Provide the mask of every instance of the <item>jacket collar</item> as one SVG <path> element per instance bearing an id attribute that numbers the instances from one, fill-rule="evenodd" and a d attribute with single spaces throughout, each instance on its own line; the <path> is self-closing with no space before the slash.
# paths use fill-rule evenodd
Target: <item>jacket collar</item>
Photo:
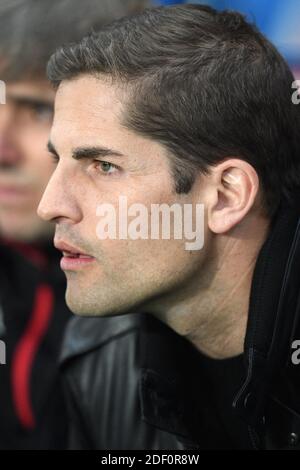
<path id="1" fill-rule="evenodd" d="M 196 423 L 198 419 L 196 407 L 202 401 L 199 395 L 200 385 L 199 381 L 201 376 L 199 369 L 199 354 L 192 344 L 177 334 L 171 329 L 151 315 L 146 314 L 142 317 L 140 339 L 140 357 L 141 371 L 139 389 L 142 417 L 146 422 L 179 437 L 182 441 L 196 442 L 197 427 Z"/>
<path id="2" fill-rule="evenodd" d="M 300 261 L 300 224 L 298 211 L 290 207 L 282 206 L 272 224 L 269 235 L 260 252 L 255 268 L 251 290 L 248 322 L 244 352 L 245 366 L 247 371 L 246 380 L 234 400 L 233 405 L 241 416 L 254 428 L 259 428 L 264 425 L 264 416 L 266 400 L 276 377 L 285 366 L 289 359 L 292 337 L 295 333 L 296 321 L 299 316 L 299 303 L 300 281 L 299 271 Z M 142 417 L 146 422 L 191 442 L 197 441 L 197 404 L 202 401 L 199 395 L 201 388 L 197 378 L 200 377 L 198 351 L 187 341 L 150 315 L 146 314 L 141 333 L 141 363 L 140 396 Z M 198 396 L 192 395 L 195 390 Z"/>
<path id="3" fill-rule="evenodd" d="M 300 220 L 298 211 L 287 205 L 282 205 L 273 221 L 269 235 L 259 254 L 254 272 L 251 290 L 247 330 L 246 335 L 244 353 L 247 370 L 247 379 L 234 401 L 234 405 L 237 410 L 248 422 L 252 426 L 260 427 L 264 421 L 265 407 L 267 398 L 274 389 L 275 384 L 291 361 L 291 347 L 294 336 L 298 330 L 300 281 L 299 271 L 300 261 Z"/>

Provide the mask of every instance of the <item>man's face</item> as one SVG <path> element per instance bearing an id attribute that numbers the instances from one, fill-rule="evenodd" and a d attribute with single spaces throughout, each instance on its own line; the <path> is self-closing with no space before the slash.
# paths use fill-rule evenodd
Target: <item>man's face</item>
<path id="1" fill-rule="evenodd" d="M 47 82 L 39 80 L 40 81 L 22 81 L 10 83 L 6 83 L 6 104 L 0 104 L 0 234 L 6 238 L 25 241 L 35 241 L 41 239 L 48 238 L 52 232 L 51 224 L 46 223 L 37 216 L 36 211 L 39 202 L 54 168 L 53 163 L 46 158 L 47 154 L 46 146 L 53 118 L 53 108 L 54 93 Z"/>
<path id="2" fill-rule="evenodd" d="M 62 265 L 67 277 L 67 302 L 72 311 L 79 314 L 105 315 L 122 313 L 141 305 L 146 305 L 160 297 L 174 291 L 194 276 L 201 267 L 202 251 L 186 251 L 184 239 L 118 239 L 99 239 L 96 228 L 100 218 L 96 208 L 108 202 L 118 211 L 120 196 L 126 197 L 128 207 L 135 203 L 140 203 L 150 210 L 150 204 L 193 203 L 202 196 L 193 189 L 188 195 L 178 195 L 174 189 L 174 182 L 170 169 L 170 160 L 161 144 L 140 136 L 122 126 L 122 91 L 105 81 L 88 76 L 82 76 L 74 80 L 62 82 L 58 90 L 55 103 L 55 114 L 49 146 L 57 161 L 57 166 L 50 180 L 39 207 L 39 215 L 45 219 L 56 222 L 55 245 L 67 254 Z M 79 252 L 88 258 L 77 257 Z"/>

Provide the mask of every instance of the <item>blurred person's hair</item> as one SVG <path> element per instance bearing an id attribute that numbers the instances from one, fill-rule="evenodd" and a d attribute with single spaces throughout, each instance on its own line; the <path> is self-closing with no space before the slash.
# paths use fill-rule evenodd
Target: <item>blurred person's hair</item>
<path id="1" fill-rule="evenodd" d="M 60 45 L 78 40 L 94 29 L 99 29 L 104 25 L 122 16 L 132 14 L 140 11 L 149 4 L 149 0 L 0 0 L 0 79 L 5 80 L 14 80 L 38 78 L 46 76 L 46 65 L 50 56 Z"/>
<path id="2" fill-rule="evenodd" d="M 186 193 L 191 189 L 197 170 L 207 174 L 210 166 L 215 165 L 227 157 L 242 158 L 254 167 L 260 178 L 264 207 L 270 217 L 274 213 L 282 197 L 289 198 L 299 185 L 300 135 L 300 107 L 293 104 L 291 99 L 293 76 L 286 63 L 273 45 L 252 25 L 247 22 L 241 14 L 227 11 L 219 12 L 209 7 L 197 5 L 186 5 L 174 7 L 149 9 L 132 17 L 117 20 L 98 33 L 92 33 L 76 44 L 60 48 L 51 58 L 48 65 L 48 76 L 56 87 L 63 80 L 70 79 L 84 73 L 96 75 L 104 74 L 127 88 L 128 96 L 123 117 L 123 124 L 142 135 L 160 142 L 170 152 L 177 193 Z"/>

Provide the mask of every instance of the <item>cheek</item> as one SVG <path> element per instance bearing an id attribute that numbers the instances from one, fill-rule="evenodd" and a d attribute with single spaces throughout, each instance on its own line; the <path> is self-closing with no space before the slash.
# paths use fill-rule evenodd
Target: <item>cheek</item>
<path id="1" fill-rule="evenodd" d="M 35 124 L 33 123 L 25 127 L 19 129 L 19 138 L 20 142 L 28 152 L 31 148 L 35 152 L 45 152 L 46 150 L 47 142 L 49 138 L 51 127 L 50 123 L 44 124 Z"/>
<path id="2" fill-rule="evenodd" d="M 55 168 L 51 159 L 46 149 L 46 147 L 49 136 L 50 127 L 34 132 L 27 132 L 24 136 L 22 142 L 26 161 L 25 165 L 28 173 L 35 179 L 35 185 L 41 196 L 44 191 L 49 180 Z"/>
<path id="3" fill-rule="evenodd" d="M 28 230 L 34 224 L 38 218 L 36 211 L 37 206 L 35 204 L 33 200 L 31 203 L 24 207 L 18 209 L 7 211 L 0 208 L 0 225 L 7 229 L 18 229 L 22 232 L 24 229 Z"/>
<path id="4" fill-rule="evenodd" d="M 40 178 L 41 186 L 44 192 L 46 186 L 48 183 L 55 169 L 55 167 L 53 163 L 50 159 L 48 154 L 46 152 L 45 154 L 40 153 L 38 154 L 40 155 L 36 156 L 35 162 L 36 168 Z"/>
<path id="5" fill-rule="evenodd" d="M 32 154 L 27 164 L 27 172 L 31 175 L 34 186 L 34 191 L 36 199 L 36 204 L 38 205 L 43 194 L 54 170 L 55 169 L 53 163 L 50 161 L 49 163 L 49 157 L 46 153 L 44 156 L 41 152 L 35 156 Z"/>
<path id="6" fill-rule="evenodd" d="M 151 240 L 150 234 L 151 230 L 151 204 L 166 204 L 171 206 L 175 202 L 170 181 L 166 181 L 165 184 L 154 179 L 145 177 L 143 181 L 132 178 L 128 181 L 114 181 L 109 184 L 109 176 L 105 182 L 101 177 L 97 183 L 82 176 L 76 179 L 76 186 L 69 182 L 69 192 L 76 194 L 80 186 L 80 208 L 83 215 L 80 231 L 89 240 L 96 242 L 96 250 L 101 252 L 104 247 L 106 252 L 104 255 L 111 258 L 122 259 L 129 255 L 136 259 L 139 258 L 152 259 L 163 252 L 167 255 L 168 251 L 174 254 L 177 250 L 182 251 L 182 241 L 172 240 Z M 146 209 L 149 238 L 145 240 L 131 240 L 129 226 L 140 214 L 139 210 L 133 215 L 130 210 L 134 203 Z M 109 219 L 109 227 L 114 227 L 110 233 L 115 233 L 115 237 L 101 238 L 98 234 L 97 230 L 107 229 Z M 125 224 L 126 240 L 122 239 L 119 223 L 120 218 L 127 220 Z"/>

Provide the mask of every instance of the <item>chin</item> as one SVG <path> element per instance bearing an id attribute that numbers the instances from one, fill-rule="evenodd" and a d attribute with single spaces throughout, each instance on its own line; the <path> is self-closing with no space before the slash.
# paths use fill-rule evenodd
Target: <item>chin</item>
<path id="1" fill-rule="evenodd" d="M 46 223 L 40 221 L 35 219 L 34 221 L 29 220 L 19 225 L 10 225 L 0 224 L 0 233 L 2 237 L 10 240 L 18 242 L 31 243 L 42 241 L 52 243 L 52 239 L 54 234 L 54 228 L 50 224 Z"/>
<path id="2" fill-rule="evenodd" d="M 81 298 L 79 298 L 71 295 L 71 293 L 67 291 L 66 298 L 66 302 L 68 307 L 75 315 L 85 317 L 106 317 L 122 315 L 128 313 L 132 312 L 131 306 L 126 305 L 115 304 L 114 302 L 108 303 L 107 300 L 103 302 L 103 299 L 98 299 L 98 301 L 94 299 L 91 302 L 86 296 L 83 301 L 84 293 Z"/>
<path id="3" fill-rule="evenodd" d="M 94 302 L 89 302 L 87 298 L 83 294 L 79 299 L 77 295 L 75 297 L 67 288 L 66 298 L 66 302 L 69 309 L 76 315 L 85 317 L 86 316 L 105 316 L 105 312 L 103 310 L 103 306 L 101 306 L 100 302 L 95 305 Z"/>
<path id="4" fill-rule="evenodd" d="M 66 303 L 71 312 L 79 316 L 89 316 L 90 314 L 87 309 L 88 308 L 83 308 L 83 304 L 82 306 L 81 302 L 78 302 L 67 293 L 66 296 Z"/>

